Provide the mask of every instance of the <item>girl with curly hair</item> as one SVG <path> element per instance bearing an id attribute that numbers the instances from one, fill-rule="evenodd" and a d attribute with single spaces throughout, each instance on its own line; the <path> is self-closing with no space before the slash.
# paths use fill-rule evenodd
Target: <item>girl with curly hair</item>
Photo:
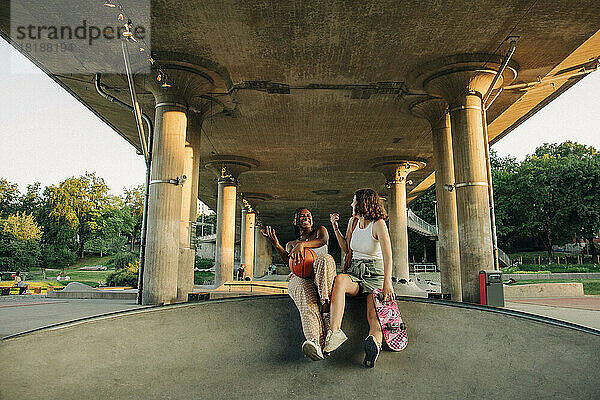
<path id="1" fill-rule="evenodd" d="M 383 288 L 384 301 L 394 299 L 391 274 L 392 268 L 392 256 L 391 243 L 387 226 L 385 222 L 387 215 L 376 192 L 371 189 L 360 189 L 355 192 L 351 205 L 354 214 L 349 221 L 345 237 L 340 231 L 338 226 L 339 214 L 330 214 L 332 226 L 341 249 L 346 253 L 352 250 L 351 263 L 348 269 L 335 277 L 331 300 L 331 323 L 325 339 L 324 351 L 328 353 L 338 348 L 347 338 L 341 329 L 341 325 L 345 307 L 345 295 L 356 296 L 363 293 L 367 294 L 367 318 L 369 326 L 369 334 L 364 342 L 365 356 L 363 364 L 368 367 L 373 367 L 381 349 L 382 341 L 382 333 L 375 310 L 372 292 L 378 288 Z"/>
<path id="2" fill-rule="evenodd" d="M 327 245 L 329 238 L 327 230 L 324 226 L 314 227 L 311 213 L 306 207 L 301 207 L 295 210 L 292 222 L 294 227 L 296 239 L 287 243 L 284 247 L 280 244 L 274 229 L 268 226 L 261 232 L 270 242 L 284 262 L 288 264 L 290 259 L 297 260 L 302 257 L 304 248 L 311 248 L 318 254 L 313 265 L 314 275 L 308 278 L 302 278 L 291 273 L 289 277 L 288 293 L 293 300 L 299 311 L 303 330 L 306 340 L 302 346 L 303 353 L 314 362 L 324 358 L 322 348 L 329 322 L 330 298 L 336 272 L 335 261 L 328 253 Z"/>

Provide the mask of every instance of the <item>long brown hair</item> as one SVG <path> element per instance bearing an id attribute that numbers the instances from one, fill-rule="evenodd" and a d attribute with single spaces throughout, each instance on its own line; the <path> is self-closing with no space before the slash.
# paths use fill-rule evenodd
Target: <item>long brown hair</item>
<path id="1" fill-rule="evenodd" d="M 355 213 L 369 220 L 376 221 L 380 219 L 387 220 L 388 216 L 383 206 L 379 195 L 372 189 L 367 188 L 357 190 L 354 195 L 356 199 Z"/>

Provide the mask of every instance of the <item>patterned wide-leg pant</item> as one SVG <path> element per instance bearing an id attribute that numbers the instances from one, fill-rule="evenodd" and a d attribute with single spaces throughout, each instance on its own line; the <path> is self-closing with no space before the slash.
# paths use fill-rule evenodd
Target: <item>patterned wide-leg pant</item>
<path id="1" fill-rule="evenodd" d="M 327 327 L 323 320 L 320 310 L 320 306 L 330 299 L 334 280 L 336 273 L 336 266 L 333 257 L 328 254 L 323 255 L 319 255 L 314 262 L 313 267 L 315 273 L 313 278 L 304 279 L 292 274 L 289 281 L 288 292 L 299 310 L 304 335 L 307 340 L 313 340 L 323 346 Z"/>

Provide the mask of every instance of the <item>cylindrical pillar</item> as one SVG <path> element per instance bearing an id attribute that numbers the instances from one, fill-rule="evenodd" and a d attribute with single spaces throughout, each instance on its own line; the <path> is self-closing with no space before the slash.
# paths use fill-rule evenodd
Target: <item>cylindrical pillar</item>
<path id="1" fill-rule="evenodd" d="M 454 170 L 450 116 L 447 110 L 447 103 L 443 99 L 428 97 L 423 100 L 416 102 L 409 107 L 412 113 L 429 121 L 432 131 L 433 150 L 435 171 L 436 207 L 438 233 L 436 242 L 437 262 L 440 269 L 441 289 L 443 295 L 449 295 L 453 301 L 462 301 L 459 242 L 457 211 L 455 191 L 451 190 L 454 183 Z"/>
<path id="2" fill-rule="evenodd" d="M 183 173 L 187 178 L 183 185 L 180 227 L 180 248 L 177 283 L 177 302 L 183 302 L 187 301 L 188 295 L 193 289 L 194 277 L 194 250 L 191 246 L 192 226 L 191 222 L 195 215 L 195 209 L 193 213 L 191 207 L 192 201 L 194 154 L 192 146 L 186 146 L 184 151 L 185 155 Z"/>
<path id="3" fill-rule="evenodd" d="M 493 260 L 491 226 L 485 157 L 485 151 L 483 137 L 481 98 L 474 94 L 468 94 L 451 105 L 450 110 L 452 129 L 455 178 L 455 186 L 457 202 L 457 212 L 459 224 L 459 239 L 462 277 L 463 300 L 474 303 L 479 301 L 479 288 L 478 271 L 493 269 Z"/>
<path id="4" fill-rule="evenodd" d="M 245 247 L 244 242 L 245 244 L 246 228 L 246 216 L 248 212 L 247 208 L 243 206 L 242 205 L 241 212 L 241 218 L 240 223 L 241 227 L 240 232 L 240 265 L 245 263 Z"/>
<path id="5" fill-rule="evenodd" d="M 267 275 L 267 269 L 272 263 L 273 265 L 273 248 L 271 244 L 265 238 L 264 243 L 265 241 L 265 247 L 266 251 L 265 256 L 265 264 L 263 268 L 263 275 Z"/>
<path id="6" fill-rule="evenodd" d="M 483 127 L 482 122 L 482 98 L 489 88 L 496 73 L 493 69 L 475 66 L 471 69 L 464 67 L 435 75 L 427 80 L 424 88 L 430 93 L 440 95 L 448 102 L 450 114 L 455 182 L 452 188 L 456 191 L 459 236 L 462 301 L 476 303 L 480 300 L 478 271 L 493 269 L 493 258 L 492 239 Z M 503 83 L 501 78 L 497 84 Z"/>
<path id="7" fill-rule="evenodd" d="M 155 115 L 155 134 L 153 148 L 153 161 L 151 177 L 152 183 L 150 187 L 150 200 L 148 214 L 148 223 L 147 242 L 145 254 L 146 263 L 144 271 L 143 282 L 142 304 L 169 304 L 176 301 L 177 293 L 177 281 L 179 260 L 180 226 L 182 198 L 182 186 L 164 182 L 182 175 L 184 162 L 184 151 L 187 119 L 184 106 L 169 102 L 157 104 Z"/>
<path id="8" fill-rule="evenodd" d="M 217 213 L 216 261 L 215 259 L 215 284 L 220 285 L 225 282 L 233 280 L 234 266 L 235 225 L 236 193 L 236 185 L 234 181 L 227 178 L 219 179 L 218 186 Z"/>
<path id="9" fill-rule="evenodd" d="M 386 157 L 374 160 L 373 168 L 377 169 L 383 173 L 387 179 L 387 186 L 389 189 L 389 195 L 386 202 L 389 219 L 389 229 L 392 251 L 392 258 L 393 262 L 392 271 L 392 279 L 400 283 L 405 284 L 409 283 L 408 232 L 408 228 L 407 224 L 408 220 L 406 194 L 406 176 L 412 172 L 423 168 L 426 164 L 421 161 L 409 161 L 400 157 Z"/>
<path id="10" fill-rule="evenodd" d="M 462 301 L 459 242 L 457 208 L 455 191 L 446 190 L 454 184 L 454 169 L 450 117 L 449 113 L 443 113 L 437 126 L 432 126 L 432 134 L 434 154 L 436 185 L 437 217 L 438 234 L 437 247 L 438 264 L 440 267 L 442 295 L 450 295 L 451 300 Z"/>
<path id="11" fill-rule="evenodd" d="M 254 238 L 255 238 L 254 265 L 255 272 L 257 277 L 264 276 L 266 273 L 266 269 L 265 265 L 267 246 L 271 246 L 264 236 L 260 232 L 260 227 L 256 226 Z"/>
<path id="12" fill-rule="evenodd" d="M 389 229 L 393 258 L 392 277 L 399 281 L 403 279 L 409 281 L 408 233 L 407 226 L 406 180 L 404 176 L 400 172 L 400 168 L 397 167 L 396 178 L 388 182 L 389 188 Z"/>
<path id="13" fill-rule="evenodd" d="M 254 279 L 254 254 L 255 250 L 254 245 L 255 218 L 256 213 L 247 211 L 244 207 L 245 212 L 242 213 L 243 217 L 242 219 L 243 225 L 241 246 L 243 253 L 243 262 L 245 265 L 245 276 Z"/>

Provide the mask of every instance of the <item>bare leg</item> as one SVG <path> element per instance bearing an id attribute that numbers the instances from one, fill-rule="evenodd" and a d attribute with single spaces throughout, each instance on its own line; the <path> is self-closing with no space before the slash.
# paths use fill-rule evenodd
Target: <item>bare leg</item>
<path id="1" fill-rule="evenodd" d="M 340 330 L 345 307 L 345 295 L 356 296 L 359 291 L 359 287 L 358 283 L 352 281 L 350 277 L 346 274 L 341 274 L 336 276 L 333 287 L 330 308 L 331 322 L 330 329 L 335 332 Z"/>
<path id="2" fill-rule="evenodd" d="M 382 332 L 381 328 L 374 305 L 373 294 L 369 294 L 366 301 L 367 311 L 367 319 L 369 326 L 369 335 L 373 336 L 376 342 L 381 346 L 383 338 Z"/>

